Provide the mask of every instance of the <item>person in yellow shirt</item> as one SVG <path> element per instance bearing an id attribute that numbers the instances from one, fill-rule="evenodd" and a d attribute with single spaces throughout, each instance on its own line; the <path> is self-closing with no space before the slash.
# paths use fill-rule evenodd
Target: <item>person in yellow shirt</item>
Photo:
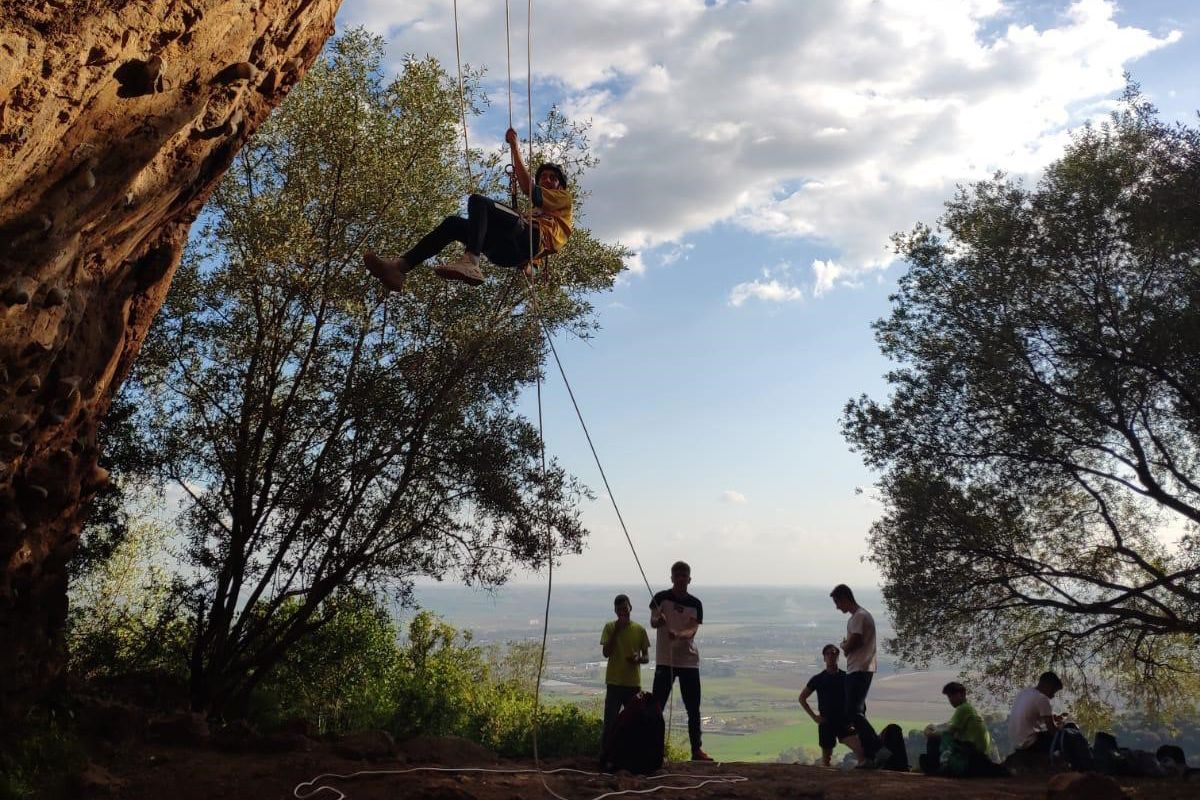
<path id="1" fill-rule="evenodd" d="M 458 259 L 435 266 L 435 273 L 447 280 L 456 280 L 475 287 L 485 280 L 479 263 L 482 254 L 501 267 L 530 269 L 531 263 L 562 248 L 571 234 L 573 200 L 563 169 L 556 164 L 542 163 L 532 181 L 520 154 L 518 134 L 511 128 L 506 132 L 516 179 L 523 192 L 532 199 L 532 213 L 524 215 L 509 207 L 479 194 L 470 194 L 467 204 L 467 217 L 448 216 L 406 253 L 395 259 L 384 258 L 371 251 L 364 253 L 365 267 L 390 290 L 402 292 L 406 274 L 453 242 L 461 242 L 466 250 Z"/>
<path id="2" fill-rule="evenodd" d="M 614 609 L 617 619 L 605 624 L 601 636 L 602 653 L 608 660 L 606 671 L 606 691 L 604 707 L 601 761 L 605 766 L 609 759 L 608 749 L 611 732 L 621 708 L 641 690 L 641 666 L 648 663 L 649 642 L 647 633 L 643 626 L 631 620 L 632 605 L 627 595 L 619 594 L 614 600 Z"/>

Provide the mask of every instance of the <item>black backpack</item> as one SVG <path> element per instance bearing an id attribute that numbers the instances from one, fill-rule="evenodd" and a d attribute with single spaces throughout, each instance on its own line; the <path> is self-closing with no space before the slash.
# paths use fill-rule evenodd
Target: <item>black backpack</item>
<path id="1" fill-rule="evenodd" d="M 625 770 L 637 774 L 649 774 L 661 769 L 664 758 L 665 725 L 661 709 L 651 694 L 640 692 L 625 704 L 612 727 L 605 748 L 614 770 Z"/>

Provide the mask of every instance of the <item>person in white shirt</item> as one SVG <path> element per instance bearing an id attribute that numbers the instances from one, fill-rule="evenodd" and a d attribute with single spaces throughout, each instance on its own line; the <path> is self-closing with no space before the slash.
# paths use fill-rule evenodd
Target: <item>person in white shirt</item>
<path id="1" fill-rule="evenodd" d="M 845 680 L 847 713 L 853 730 L 858 735 L 865 758 L 871 760 L 880 746 L 879 738 L 866 716 L 866 699 L 877 665 L 875 624 L 872 615 L 864 608 L 857 604 L 851 589 L 845 584 L 838 584 L 830 594 L 838 610 L 851 615 L 847 627 L 847 636 L 841 645 L 847 660 L 847 675 Z"/>
<path id="2" fill-rule="evenodd" d="M 1009 736 L 1014 750 L 1049 753 L 1056 733 L 1062 723 L 1062 718 L 1054 715 L 1050 702 L 1063 687 L 1061 679 L 1053 672 L 1047 671 L 1040 676 L 1036 687 L 1027 688 L 1018 693 L 1014 701 L 1007 723 Z"/>

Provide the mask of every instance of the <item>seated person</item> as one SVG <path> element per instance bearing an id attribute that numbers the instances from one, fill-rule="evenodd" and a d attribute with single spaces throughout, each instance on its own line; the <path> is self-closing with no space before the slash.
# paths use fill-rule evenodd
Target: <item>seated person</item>
<path id="1" fill-rule="evenodd" d="M 864 758 L 859 738 L 850 730 L 849 715 L 846 708 L 844 684 L 846 673 L 838 667 L 840 649 L 832 644 L 827 644 L 821 649 L 826 668 L 811 678 L 799 696 L 799 703 L 818 726 L 818 736 L 822 754 L 822 764 L 830 767 L 833 750 L 838 740 L 847 745 L 854 753 L 860 764 Z M 818 711 L 814 713 L 807 700 L 815 691 L 817 695 Z"/>
<path id="2" fill-rule="evenodd" d="M 928 731 L 927 755 L 921 758 L 922 770 L 930 774 L 937 773 L 961 777 L 1000 777 L 1008 774 L 1007 770 L 993 762 L 990 755 L 993 749 L 990 733 L 982 718 L 968 701 L 966 688 L 959 682 L 950 682 L 943 687 L 943 693 L 955 710 L 943 735 Z"/>
<path id="3" fill-rule="evenodd" d="M 905 772 L 910 772 L 904 733 L 898 724 L 892 723 L 885 726 L 879 733 L 879 738 L 881 745 L 874 758 L 874 766 L 881 769 Z"/>
<path id="4" fill-rule="evenodd" d="M 1008 732 L 1016 755 L 1035 753 L 1045 754 L 1052 759 L 1055 750 L 1059 750 L 1073 768 L 1081 770 L 1090 770 L 1093 766 L 1092 756 L 1082 735 L 1075 726 L 1064 726 L 1062 716 L 1054 715 L 1050 701 L 1063 687 L 1061 679 L 1053 672 L 1047 671 L 1040 676 L 1036 686 L 1022 690 L 1016 697 L 1008 721 Z"/>
<path id="5" fill-rule="evenodd" d="M 1050 702 L 1063 686 L 1061 679 L 1053 672 L 1047 671 L 1041 675 L 1035 687 L 1022 690 L 1015 698 L 1007 723 L 1010 740 L 1015 751 L 1049 753 L 1056 733 L 1061 723 L 1061 718 L 1054 715 Z"/>

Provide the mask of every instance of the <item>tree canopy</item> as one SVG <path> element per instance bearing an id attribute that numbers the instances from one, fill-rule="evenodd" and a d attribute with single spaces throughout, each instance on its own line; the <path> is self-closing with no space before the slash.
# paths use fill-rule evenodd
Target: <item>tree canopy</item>
<path id="1" fill-rule="evenodd" d="M 880 490 L 887 510 L 870 535 L 870 558 L 883 570 L 885 599 L 896 621 L 895 651 L 912 662 L 941 659 L 976 667 L 1000 689 L 1054 666 L 1085 700 L 1102 702 L 1114 692 L 1158 707 L 1187 699 L 1197 676 L 1200 629 L 1200 151 L 1200 135 L 1194 127 L 1165 124 L 1132 86 L 1121 108 L 1104 124 L 1084 127 L 1033 188 L 1002 174 L 959 191 L 936 227 L 921 225 L 895 241 L 909 267 L 892 298 L 891 313 L 875 324 L 877 342 L 896 367 L 886 375 L 891 394 L 883 401 L 863 396 L 846 404 L 843 434 L 882 475 Z"/>
<path id="2" fill-rule="evenodd" d="M 383 42 L 359 30 L 338 38 L 238 156 L 202 216 L 163 312 L 148 338 L 130 396 L 142 408 L 136 422 L 160 475 L 188 497 L 183 518 L 196 627 L 190 662 L 193 704 L 198 708 L 237 708 L 290 647 L 331 619 L 338 591 L 353 586 L 405 596 L 415 576 L 456 576 L 485 584 L 502 582 L 514 563 L 538 566 L 557 553 L 578 551 L 585 535 L 574 502 L 586 489 L 552 462 L 543 481 L 538 432 L 517 410 L 518 393 L 536 378 L 543 356 L 541 330 L 526 305 L 527 290 L 518 273 L 505 271 L 474 291 L 443 283 L 426 270 L 414 275 L 405 294 L 387 294 L 361 267 L 364 248 L 397 253 L 458 206 L 468 187 L 459 147 L 457 86 L 434 60 L 409 57 L 393 81 L 383 76 Z M 547 327 L 586 335 L 591 324 L 587 292 L 609 287 L 620 269 L 622 252 L 580 229 L 555 263 L 555 283 L 540 286 L 538 308 Z M 538 146 L 554 146 L 577 171 L 589 165 L 584 130 L 553 114 L 538 132 Z M 475 152 L 476 170 L 496 189 L 498 158 Z M 470 103 L 486 102 L 472 81 Z"/>

